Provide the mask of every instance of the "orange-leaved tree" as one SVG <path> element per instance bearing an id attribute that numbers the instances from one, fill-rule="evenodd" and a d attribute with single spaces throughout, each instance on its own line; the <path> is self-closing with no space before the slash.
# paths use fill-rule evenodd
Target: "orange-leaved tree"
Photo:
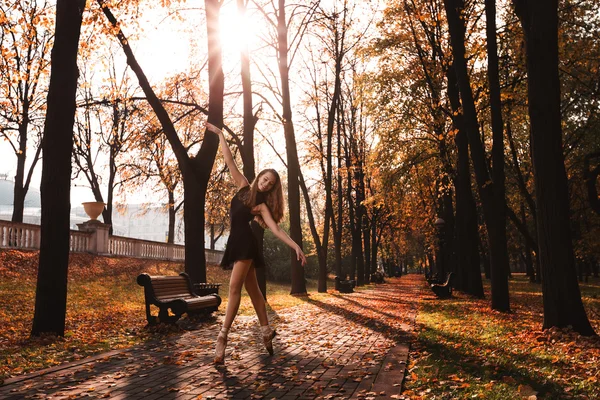
<path id="1" fill-rule="evenodd" d="M 12 222 L 23 222 L 24 204 L 34 170 L 40 157 L 44 113 L 46 109 L 46 99 L 50 58 L 50 49 L 52 44 L 54 16 L 47 1 L 34 1 L 13 0 L 0 4 L 0 77 L 0 137 L 8 142 L 16 157 L 16 170 L 13 197 L 13 207 Z M 28 152 L 33 147 L 34 155 L 27 160 Z M 29 160 L 29 170 L 25 167 Z"/>

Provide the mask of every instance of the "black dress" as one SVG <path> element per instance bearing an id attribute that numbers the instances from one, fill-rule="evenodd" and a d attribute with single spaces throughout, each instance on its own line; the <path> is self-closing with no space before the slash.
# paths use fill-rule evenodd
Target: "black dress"
<path id="1" fill-rule="evenodd" d="M 258 242 L 252 231 L 250 223 L 255 217 L 251 212 L 251 208 L 245 205 L 242 199 L 250 195 L 250 186 L 245 186 L 238 191 L 231 201 L 230 212 L 230 233 L 221 263 L 221 266 L 228 269 L 233 268 L 234 261 L 252 259 L 256 268 L 264 267 L 264 260 L 259 249 Z M 256 200 L 256 205 L 264 203 L 264 194 L 257 191 Z"/>

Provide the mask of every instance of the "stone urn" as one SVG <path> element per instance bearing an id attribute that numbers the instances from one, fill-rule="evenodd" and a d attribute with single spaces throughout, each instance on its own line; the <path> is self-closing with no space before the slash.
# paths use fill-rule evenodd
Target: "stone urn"
<path id="1" fill-rule="evenodd" d="M 97 221 L 98 216 L 102 213 L 106 204 L 103 202 L 97 202 L 93 201 L 95 202 L 83 202 L 82 204 L 86 213 L 90 218 L 91 221 Z"/>

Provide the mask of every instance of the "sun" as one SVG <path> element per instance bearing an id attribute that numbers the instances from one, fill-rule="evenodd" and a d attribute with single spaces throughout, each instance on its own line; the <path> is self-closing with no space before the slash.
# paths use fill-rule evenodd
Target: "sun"
<path id="1" fill-rule="evenodd" d="M 254 21 L 249 12 L 242 16 L 238 11 L 236 2 L 231 1 L 224 4 L 221 8 L 219 20 L 220 26 L 220 32 L 221 46 L 224 52 L 230 53 L 231 52 L 238 54 L 245 48 L 252 45 L 257 38 L 257 31 L 258 21 Z"/>

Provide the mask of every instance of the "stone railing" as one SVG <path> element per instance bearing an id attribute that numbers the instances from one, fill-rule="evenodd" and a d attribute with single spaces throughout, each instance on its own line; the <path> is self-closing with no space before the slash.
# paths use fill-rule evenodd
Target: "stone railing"
<path id="1" fill-rule="evenodd" d="M 185 247 L 182 245 L 178 245 L 149 241 L 117 236 L 109 236 L 108 254 L 135 257 L 150 259 L 155 259 L 166 260 L 183 261 L 185 256 Z"/>
<path id="2" fill-rule="evenodd" d="M 79 230 L 70 230 L 70 252 L 87 252 L 92 254 L 122 256 L 149 259 L 180 261 L 185 260 L 185 246 L 130 238 L 125 237 L 108 235 L 108 225 L 97 222 L 90 221 L 78 225 Z M 0 248 L 31 249 L 40 249 L 40 226 L 36 225 L 0 220 Z M 223 256 L 223 251 L 205 249 L 207 263 L 218 264 Z"/>
<path id="3" fill-rule="evenodd" d="M 223 256 L 224 251 L 215 250 L 205 249 L 205 252 L 206 262 L 210 264 L 218 264 L 220 263 Z"/>
<path id="4" fill-rule="evenodd" d="M 70 252 L 86 252 L 91 251 L 92 233 L 70 230 Z"/>
<path id="5" fill-rule="evenodd" d="M 0 221 L 0 247 L 5 247 L 25 249 L 39 249 L 40 243 L 40 226 L 36 225 L 21 223 L 15 223 L 8 221 Z"/>

